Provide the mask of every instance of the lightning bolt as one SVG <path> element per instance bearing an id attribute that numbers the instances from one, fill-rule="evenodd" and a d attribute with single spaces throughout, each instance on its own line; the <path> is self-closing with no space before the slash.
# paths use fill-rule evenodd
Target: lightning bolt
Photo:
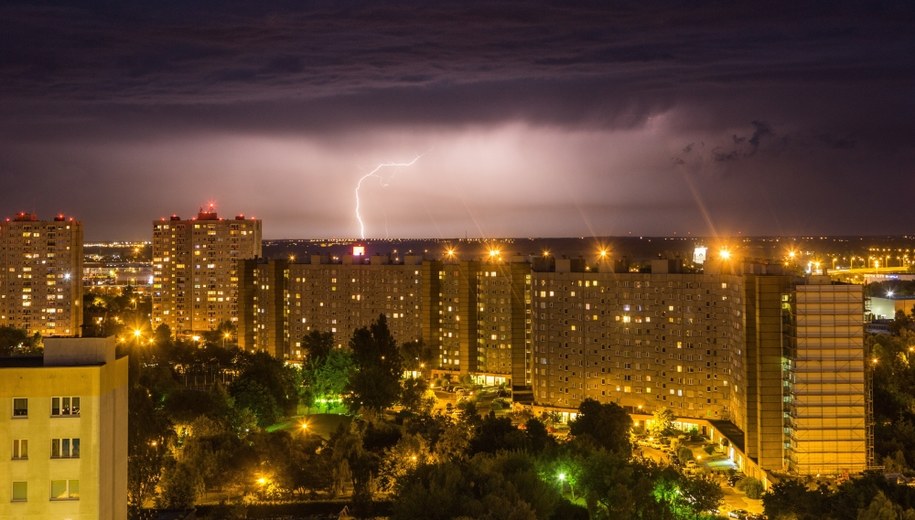
<path id="1" fill-rule="evenodd" d="M 362 176 L 358 181 L 354 190 L 355 198 L 355 215 L 360 227 L 360 233 L 361 239 L 365 240 L 365 229 L 364 222 L 360 213 L 360 198 L 359 191 L 364 181 L 371 177 L 377 177 L 384 188 L 388 185 L 383 183 L 383 179 L 376 173 L 385 168 L 398 167 L 408 167 L 414 165 L 424 154 L 420 154 L 410 161 L 401 163 L 395 162 L 382 163 L 378 165 L 370 172 Z"/>

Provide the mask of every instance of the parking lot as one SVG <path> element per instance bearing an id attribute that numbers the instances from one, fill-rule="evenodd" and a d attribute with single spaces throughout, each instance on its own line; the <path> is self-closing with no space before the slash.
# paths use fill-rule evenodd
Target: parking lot
<path id="1" fill-rule="evenodd" d="M 709 454 L 703 450 L 704 442 L 683 442 L 679 439 L 675 441 L 668 438 L 666 444 L 662 438 L 645 438 L 637 441 L 634 446 L 634 454 L 662 464 L 677 464 L 686 475 L 709 475 L 721 486 L 724 496 L 719 511 L 722 516 L 744 520 L 763 518 L 762 500 L 751 499 L 730 484 L 727 477 L 736 473 L 737 468 L 733 461 L 723 454 L 717 453 Z M 693 461 L 681 462 L 676 455 L 676 450 L 673 446 L 686 446 L 693 455 Z"/>

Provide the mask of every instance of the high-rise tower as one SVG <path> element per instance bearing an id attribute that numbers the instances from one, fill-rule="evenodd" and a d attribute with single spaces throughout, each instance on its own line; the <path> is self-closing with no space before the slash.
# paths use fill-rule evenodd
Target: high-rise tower
<path id="1" fill-rule="evenodd" d="M 241 215 L 229 220 L 219 218 L 213 206 L 198 212 L 196 219 L 184 220 L 177 216 L 153 222 L 153 267 L 152 324 L 154 328 L 162 324 L 168 325 L 174 334 L 189 334 L 216 329 L 222 323 L 228 321 L 234 323 L 238 322 L 239 260 L 260 257 L 262 253 L 262 221 Z"/>
<path id="2" fill-rule="evenodd" d="M 78 220 L 60 215 L 49 221 L 39 220 L 36 215 L 24 212 L 0 223 L 0 325 L 24 329 L 33 334 L 38 333 L 44 336 L 79 336 L 82 322 L 82 286 L 81 282 L 83 239 L 82 226 Z"/>

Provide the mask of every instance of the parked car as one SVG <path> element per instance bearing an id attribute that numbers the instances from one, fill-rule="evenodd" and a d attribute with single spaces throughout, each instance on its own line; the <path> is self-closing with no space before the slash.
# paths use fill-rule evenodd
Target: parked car
<path id="1" fill-rule="evenodd" d="M 741 509 L 737 509 L 729 512 L 728 514 L 728 518 L 733 518 L 739 520 L 749 520 L 749 512 L 745 510 Z"/>

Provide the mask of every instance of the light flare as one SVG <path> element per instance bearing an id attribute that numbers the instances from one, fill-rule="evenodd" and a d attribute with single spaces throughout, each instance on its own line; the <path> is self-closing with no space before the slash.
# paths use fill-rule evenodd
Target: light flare
<path id="1" fill-rule="evenodd" d="M 361 239 L 365 240 L 365 227 L 364 222 L 361 216 L 360 209 L 361 204 L 359 192 L 364 181 L 370 177 L 375 177 L 382 181 L 384 180 L 376 173 L 385 168 L 398 167 L 408 167 L 414 165 L 424 154 L 420 154 L 411 161 L 407 162 L 394 162 L 382 163 L 378 165 L 370 172 L 362 176 L 358 181 L 354 190 L 355 198 L 355 215 L 360 227 L 360 235 Z M 387 185 L 382 183 L 384 188 Z"/>

